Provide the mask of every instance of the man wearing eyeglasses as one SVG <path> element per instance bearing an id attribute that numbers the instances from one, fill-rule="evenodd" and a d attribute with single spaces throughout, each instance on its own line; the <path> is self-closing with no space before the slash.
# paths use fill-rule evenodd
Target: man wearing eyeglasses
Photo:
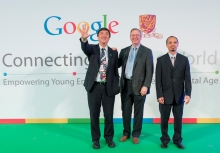
<path id="1" fill-rule="evenodd" d="M 121 95 L 122 114 L 123 120 L 123 127 L 124 125 L 123 135 L 120 140 L 122 142 L 126 141 L 132 134 L 132 140 L 134 144 L 139 144 L 139 137 L 141 133 L 142 127 L 143 114 L 144 106 L 146 95 L 150 93 L 150 88 L 152 79 L 153 71 L 153 57 L 151 49 L 144 46 L 140 43 L 142 38 L 142 31 L 136 28 L 133 28 L 130 32 L 130 39 L 133 44 L 121 50 L 119 57 L 118 66 L 122 68 L 120 83 Z M 134 119 L 133 130 L 131 130 L 131 122 L 132 108 L 134 105 Z"/>

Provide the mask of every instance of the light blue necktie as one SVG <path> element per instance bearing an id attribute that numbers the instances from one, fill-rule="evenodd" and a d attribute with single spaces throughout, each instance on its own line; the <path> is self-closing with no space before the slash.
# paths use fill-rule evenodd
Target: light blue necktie
<path id="1" fill-rule="evenodd" d="M 132 52 L 130 53 L 126 68 L 126 72 L 125 70 L 126 74 L 126 78 L 131 78 L 132 76 L 133 67 L 135 59 L 136 53 L 136 49 L 138 48 L 134 48 L 130 51 Z"/>

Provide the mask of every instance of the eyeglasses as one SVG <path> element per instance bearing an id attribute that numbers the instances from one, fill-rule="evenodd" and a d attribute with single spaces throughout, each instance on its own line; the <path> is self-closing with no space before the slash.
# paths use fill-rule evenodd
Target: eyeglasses
<path id="1" fill-rule="evenodd" d="M 130 35 L 132 37 L 139 37 L 141 35 L 132 35 L 134 34 Z"/>

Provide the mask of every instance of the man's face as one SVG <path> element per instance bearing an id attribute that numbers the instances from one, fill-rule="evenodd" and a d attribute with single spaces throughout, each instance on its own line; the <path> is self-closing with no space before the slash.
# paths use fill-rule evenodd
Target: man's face
<path id="1" fill-rule="evenodd" d="M 98 39 L 99 43 L 108 43 L 108 42 L 110 38 L 109 32 L 107 30 L 103 30 L 101 31 L 100 31 L 97 37 L 98 37 Z"/>
<path id="2" fill-rule="evenodd" d="M 142 37 L 140 34 L 139 30 L 133 30 L 130 34 L 130 39 L 133 45 L 139 45 Z"/>
<path id="3" fill-rule="evenodd" d="M 167 44 L 166 45 L 169 51 L 171 52 L 175 52 L 177 50 L 178 46 L 178 42 L 176 38 L 175 37 L 171 37 L 167 40 Z"/>

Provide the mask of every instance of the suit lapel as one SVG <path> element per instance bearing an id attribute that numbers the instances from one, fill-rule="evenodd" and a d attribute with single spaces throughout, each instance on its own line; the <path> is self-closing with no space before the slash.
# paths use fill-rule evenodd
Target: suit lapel
<path id="1" fill-rule="evenodd" d="M 112 49 L 109 47 L 108 48 L 108 66 L 112 63 L 113 53 Z"/>
<path id="2" fill-rule="evenodd" d="M 173 69 L 174 68 L 171 62 L 171 60 L 169 54 L 167 53 L 165 57 L 166 64 L 171 68 L 169 69 Z"/>
<path id="3" fill-rule="evenodd" d="M 133 69 L 133 71 L 135 67 L 137 63 L 137 62 L 142 56 L 142 45 L 140 45 L 139 49 L 137 51 L 134 63 Z"/>
<path id="4" fill-rule="evenodd" d="M 108 48 L 108 62 L 107 69 L 106 74 L 108 74 L 108 73 L 109 68 L 108 68 L 111 64 L 112 65 L 113 56 L 113 52 L 114 52 L 109 46 Z"/>
<path id="5" fill-rule="evenodd" d="M 97 52 L 98 60 L 99 66 L 100 64 L 100 48 L 98 43 L 96 46 Z"/>
<path id="6" fill-rule="evenodd" d="M 128 47 L 125 51 L 123 59 L 124 57 L 124 64 L 123 62 L 125 68 L 126 66 L 129 55 L 129 51 L 130 52 L 131 47 L 132 46 Z"/>
<path id="7" fill-rule="evenodd" d="M 174 72 L 175 70 L 178 65 L 180 61 L 180 56 L 178 54 L 177 52 L 176 57 L 174 64 Z"/>

